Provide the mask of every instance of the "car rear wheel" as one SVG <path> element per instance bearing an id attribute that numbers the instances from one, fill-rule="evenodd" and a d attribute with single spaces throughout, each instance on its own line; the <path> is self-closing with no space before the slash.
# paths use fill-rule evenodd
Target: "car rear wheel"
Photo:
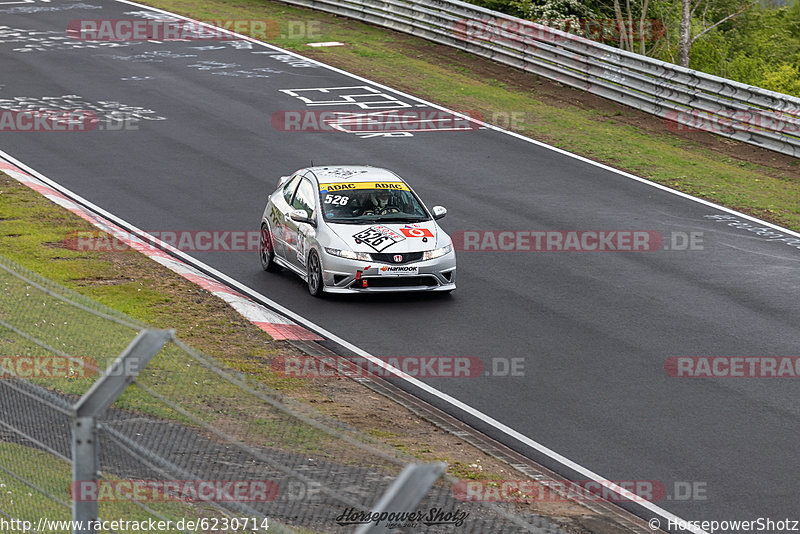
<path id="1" fill-rule="evenodd" d="M 309 254 L 307 261 L 307 282 L 309 291 L 312 296 L 318 297 L 322 296 L 323 290 L 322 268 L 319 257 L 316 251 L 312 250 Z"/>
<path id="2" fill-rule="evenodd" d="M 276 272 L 280 270 L 280 266 L 274 262 L 274 248 L 270 230 L 267 224 L 263 223 L 261 227 L 261 232 L 259 248 L 259 253 L 261 265 L 263 270 L 271 272 Z"/>

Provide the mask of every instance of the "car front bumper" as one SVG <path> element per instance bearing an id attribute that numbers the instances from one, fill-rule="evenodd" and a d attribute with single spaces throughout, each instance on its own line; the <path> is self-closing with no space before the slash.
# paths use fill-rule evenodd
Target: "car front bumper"
<path id="1" fill-rule="evenodd" d="M 390 292 L 435 291 L 451 291 L 455 289 L 456 265 L 455 253 L 451 251 L 443 256 L 430 260 L 398 264 L 391 264 L 375 261 L 352 260 L 323 252 L 323 271 L 324 291 L 330 293 L 367 293 Z M 389 268 L 409 268 L 411 272 L 400 274 L 385 274 Z"/>

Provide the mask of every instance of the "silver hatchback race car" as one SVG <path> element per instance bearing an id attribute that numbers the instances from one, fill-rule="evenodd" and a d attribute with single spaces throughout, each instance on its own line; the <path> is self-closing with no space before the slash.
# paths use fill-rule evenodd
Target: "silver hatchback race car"
<path id="1" fill-rule="evenodd" d="M 299 170 L 292 175 L 281 177 L 277 190 L 270 195 L 262 217 L 260 247 L 260 259 L 263 270 L 276 271 L 282 267 L 293 271 L 306 281 L 310 294 L 402 291 L 451 291 L 455 289 L 456 261 L 451 239 L 435 222 L 446 215 L 445 207 L 435 206 L 430 213 L 404 180 L 389 170 L 367 166 L 317 166 Z"/>

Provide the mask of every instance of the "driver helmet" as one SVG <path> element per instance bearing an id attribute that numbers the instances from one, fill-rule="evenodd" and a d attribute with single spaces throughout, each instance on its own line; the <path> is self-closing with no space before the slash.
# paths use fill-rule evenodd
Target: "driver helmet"
<path id="1" fill-rule="evenodd" d="M 392 191 L 388 190 L 379 190 L 372 194 L 372 200 L 375 206 L 379 208 L 387 207 L 387 205 L 394 204 Z"/>

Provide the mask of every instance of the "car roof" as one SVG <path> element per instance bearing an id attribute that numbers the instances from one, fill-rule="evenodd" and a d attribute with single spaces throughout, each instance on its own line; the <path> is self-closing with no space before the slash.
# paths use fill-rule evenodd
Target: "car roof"
<path id="1" fill-rule="evenodd" d="M 333 165 L 329 166 L 321 166 L 309 167 L 300 171 L 311 171 L 320 183 L 364 182 L 369 181 L 392 182 L 403 182 L 405 181 L 393 172 L 383 168 L 361 165 Z"/>

